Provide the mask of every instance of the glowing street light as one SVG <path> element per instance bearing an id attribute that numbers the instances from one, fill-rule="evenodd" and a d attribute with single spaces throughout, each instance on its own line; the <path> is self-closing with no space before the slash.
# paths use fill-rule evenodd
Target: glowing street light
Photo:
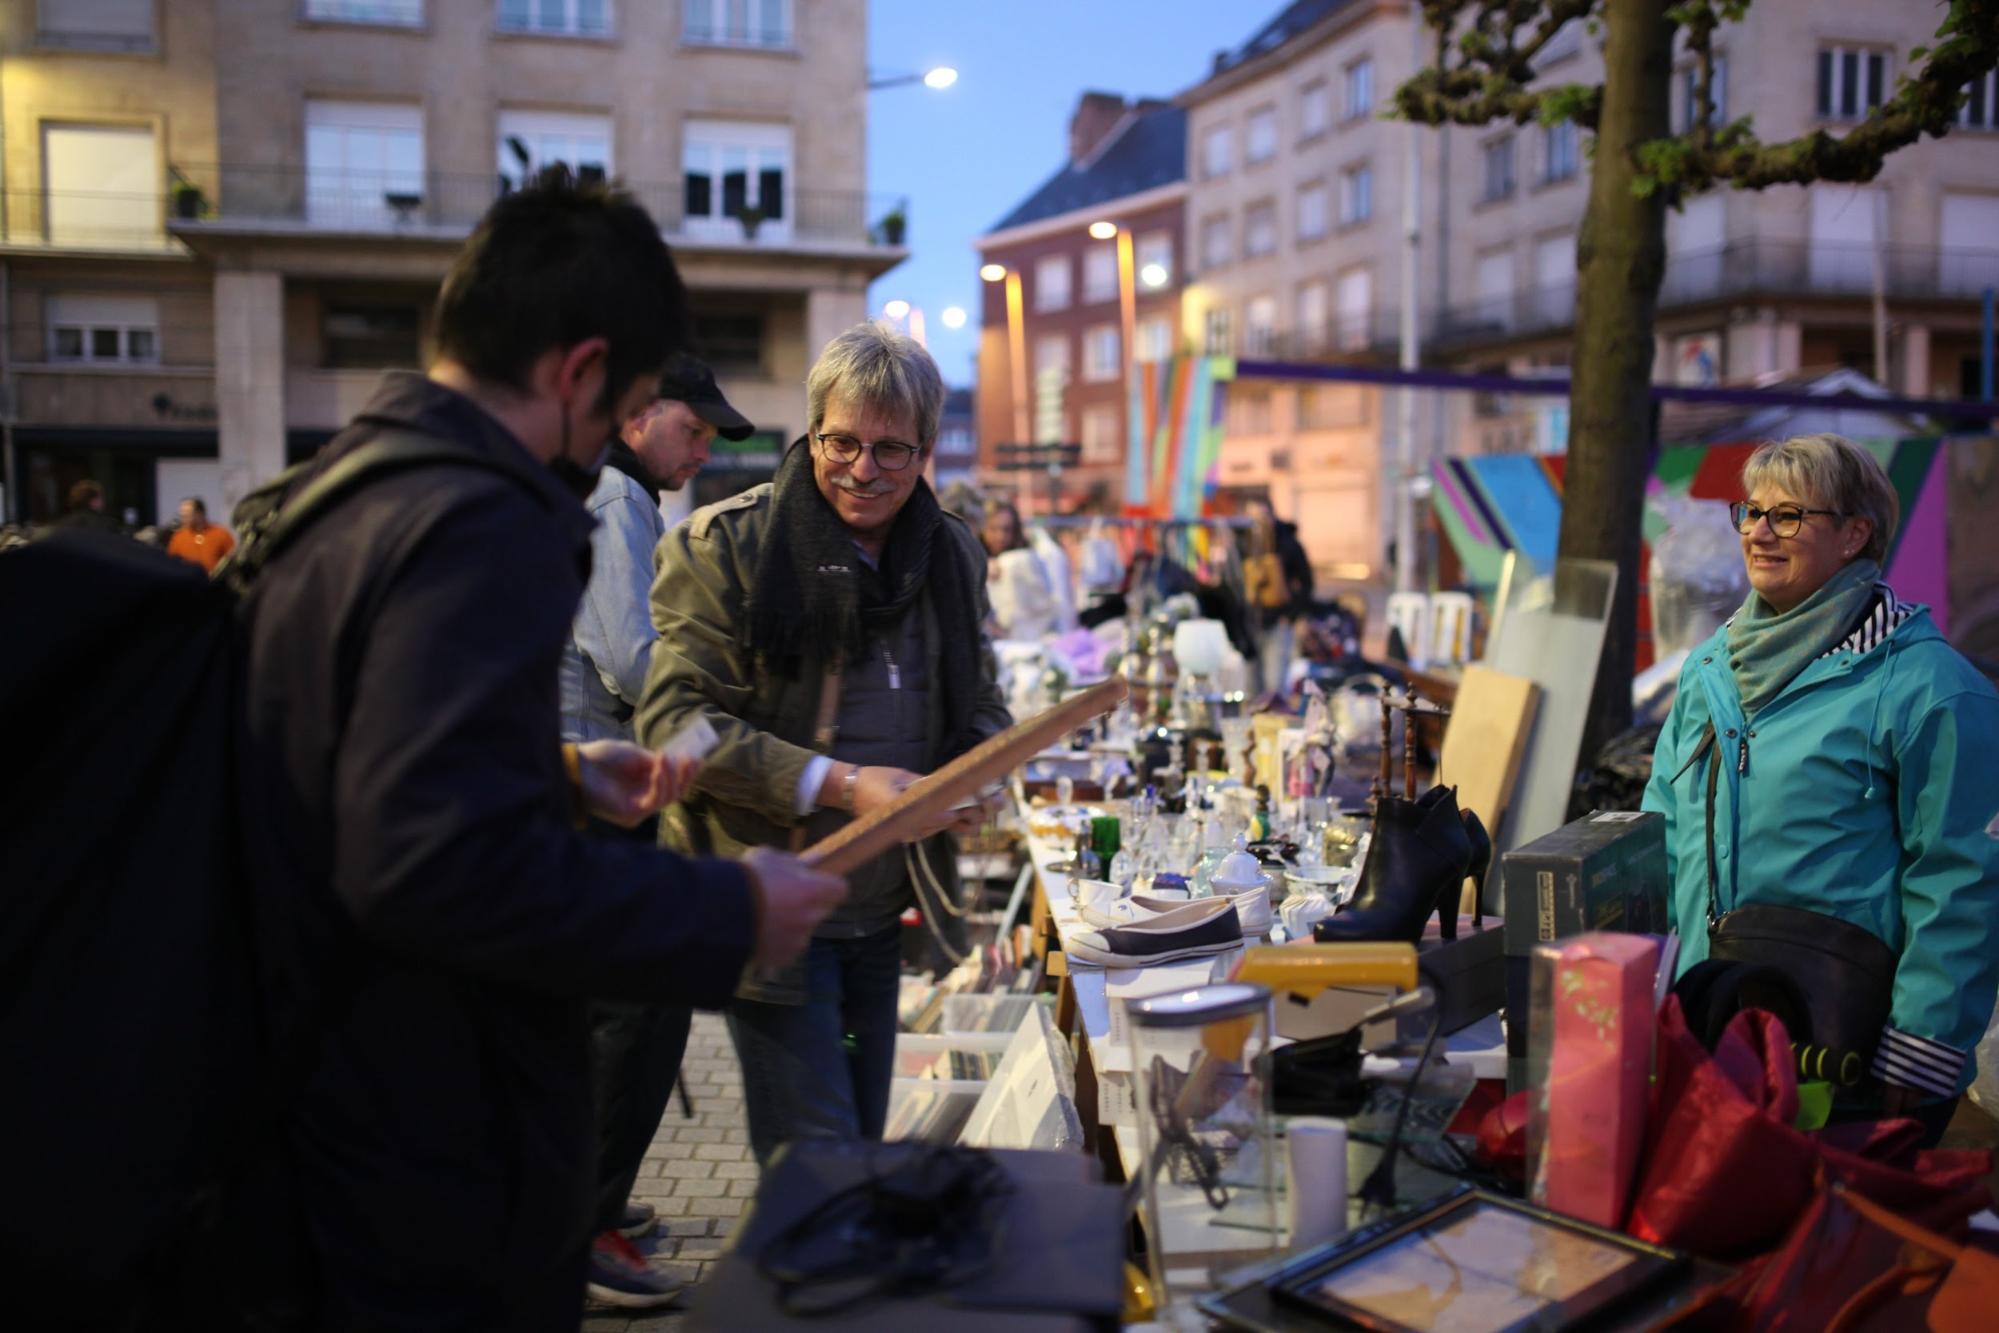
<path id="1" fill-rule="evenodd" d="M 1141 268 L 1139 276 L 1142 283 L 1148 288 L 1155 289 L 1165 286 L 1170 276 L 1164 265 L 1157 262 L 1149 262 Z"/>
<path id="2" fill-rule="evenodd" d="M 1088 228 L 1088 233 L 1093 239 L 1102 240 L 1111 240 L 1117 235 L 1118 228 L 1114 222 L 1107 220 L 1100 220 L 1091 223 Z"/>
<path id="3" fill-rule="evenodd" d="M 961 328 L 967 323 L 967 312 L 961 307 L 953 305 L 945 308 L 940 315 L 941 322 L 948 329 L 956 330 Z"/>
<path id="4" fill-rule="evenodd" d="M 1007 270 L 1004 265 L 996 263 L 987 263 L 980 268 L 979 273 L 980 278 L 987 282 L 999 282 L 1007 276 Z"/>
<path id="5" fill-rule="evenodd" d="M 898 298 L 888 301 L 884 307 L 884 314 L 895 320 L 901 320 L 907 318 L 910 313 L 911 307 L 909 302 Z"/>
<path id="6" fill-rule="evenodd" d="M 958 80 L 958 72 L 955 68 L 947 66 L 938 66 L 926 72 L 923 76 L 923 83 L 934 90 L 941 90 L 951 87 Z"/>
<path id="7" fill-rule="evenodd" d="M 940 65 L 921 73 L 901 73 L 869 78 L 866 85 L 868 91 L 912 85 L 920 83 L 934 90 L 942 90 L 953 86 L 959 77 L 957 69 Z"/>

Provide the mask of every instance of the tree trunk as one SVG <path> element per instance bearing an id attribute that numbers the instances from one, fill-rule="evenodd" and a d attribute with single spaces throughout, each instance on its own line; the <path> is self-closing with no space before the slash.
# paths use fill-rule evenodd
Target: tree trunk
<path id="1" fill-rule="evenodd" d="M 1579 282 L 1572 370 L 1570 438 L 1558 548 L 1560 557 L 1613 562 L 1618 582 L 1584 737 L 1583 762 L 1589 764 L 1604 741 L 1630 726 L 1643 499 L 1657 450 L 1650 386 L 1654 355 L 1654 321 L 1665 260 L 1664 201 L 1657 193 L 1642 199 L 1634 191 L 1636 145 L 1668 135 L 1673 31 L 1664 14 L 1668 0 L 1620 0 L 1602 7 L 1606 27 L 1603 96 L 1587 205 L 1578 241 Z M 1557 580 L 1557 605 L 1575 604 L 1580 580 L 1564 575 Z"/>

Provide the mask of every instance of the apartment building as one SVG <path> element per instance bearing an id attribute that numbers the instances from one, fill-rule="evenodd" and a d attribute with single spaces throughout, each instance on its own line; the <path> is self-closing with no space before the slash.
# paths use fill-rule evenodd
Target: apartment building
<path id="1" fill-rule="evenodd" d="M 1123 502 L 1129 433 L 1128 365 L 1165 361 L 1180 345 L 1184 251 L 1186 112 L 1159 101 L 1088 91 L 1071 117 L 1067 160 L 975 243 L 985 277 L 978 362 L 977 413 L 980 470 L 989 482 L 1016 483 L 1023 507 L 1046 510 L 1051 501 L 1047 481 L 1034 473 L 997 471 L 1002 443 L 1079 443 L 1079 461 L 1061 474 L 1059 506 L 1117 507 Z M 1127 362 L 1121 302 L 1128 283 L 1135 317 Z M 1120 233 L 1132 250 L 1128 273 L 1119 264 Z"/>
<path id="2" fill-rule="evenodd" d="M 1655 381 L 1696 384 L 1794 378 L 1843 366 L 1912 396 L 1976 397 L 1979 293 L 1999 282 L 1999 85 L 1989 73 L 1971 95 L 1951 135 L 1904 148 L 1870 184 L 1711 191 L 1668 216 L 1668 265 L 1658 313 Z M 1573 327 L 1576 235 L 1586 205 L 1588 164 L 1575 129 L 1502 126 L 1442 130 L 1445 231 L 1439 287 L 1453 296 L 1431 323 L 1426 356 L 1453 365 L 1525 373 L 1567 366 Z M 1741 25 L 1725 25 L 1717 35 L 1716 114 L 1725 121 L 1751 115 L 1760 137 L 1777 142 L 1822 129 L 1837 135 L 1892 91 L 1913 50 L 1933 40 L 1937 13 L 1928 5 L 1880 4 L 1828 7 L 1801 0 L 1757 0 Z M 1453 452 L 1547 451 L 1564 448 L 1567 434 L 1566 400 L 1456 396 L 1442 443 Z M 1548 80 L 1595 83 L 1603 74 L 1598 46 L 1579 27 L 1562 35 L 1541 62 Z M 1683 56 L 1674 75 L 1672 114 L 1676 131 L 1693 122 L 1691 62 Z M 1877 285 L 1885 303 L 1886 365 L 1876 365 L 1874 299 Z"/>
<path id="3" fill-rule="evenodd" d="M 1192 276 L 1184 300 L 1185 338 L 1204 352 L 1253 360 L 1375 362 L 1393 360 L 1403 293 L 1404 194 L 1412 151 L 1420 174 L 1419 209 L 1434 227 L 1437 136 L 1382 117 L 1390 93 L 1416 68 L 1418 16 L 1407 0 L 1297 0 L 1233 50 L 1216 54 L 1209 77 L 1176 98 L 1188 115 L 1187 218 Z M 1219 483 L 1224 492 L 1268 495 L 1279 514 L 1294 521 L 1323 579 L 1363 581 L 1381 577 L 1385 549 L 1394 424 L 1383 420 L 1389 397 L 1370 387 L 1238 377 L 1228 388 Z"/>
<path id="4" fill-rule="evenodd" d="M 423 364 L 430 301 L 451 257 L 492 200 L 550 162 L 623 181 L 656 216 L 695 298 L 697 339 L 736 403 L 764 430 L 717 457 L 694 500 L 765 477 L 782 443 L 803 429 L 802 377 L 823 341 L 864 316 L 867 283 L 902 259 L 906 207 L 864 194 L 865 0 L 33 0 L 5 9 L 0 92 L 4 136 L 8 515 L 48 518 L 72 480 L 90 474 L 147 522 L 194 493 L 225 509 L 252 486 L 325 442 L 365 398 L 382 368 Z"/>

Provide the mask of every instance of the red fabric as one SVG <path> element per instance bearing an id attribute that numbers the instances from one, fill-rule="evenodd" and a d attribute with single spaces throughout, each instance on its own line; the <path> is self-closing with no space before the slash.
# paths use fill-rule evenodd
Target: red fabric
<path id="1" fill-rule="evenodd" d="M 1711 1055 L 1688 1030 L 1676 998 L 1669 997 L 1660 1017 L 1654 1093 L 1639 1186 L 1626 1228 L 1634 1237 L 1720 1259 L 1736 1259 L 1770 1249 L 1783 1241 L 1828 1180 L 1837 1180 L 1883 1206 L 1943 1234 L 1961 1234 L 1964 1221 L 1991 1202 L 1980 1178 L 1992 1168 L 1986 1152 L 1913 1152 L 1912 1125 L 1898 1121 L 1842 1128 L 1822 1138 L 1793 1129 L 1798 1099 L 1788 1033 L 1767 1011 L 1748 1010 L 1734 1017 Z"/>
<path id="2" fill-rule="evenodd" d="M 1491 1108 L 1481 1121 L 1476 1140 L 1475 1152 L 1478 1159 L 1497 1173 L 1519 1180 L 1525 1176 L 1526 1144 L 1530 1092 L 1524 1090 L 1508 1097 Z"/>

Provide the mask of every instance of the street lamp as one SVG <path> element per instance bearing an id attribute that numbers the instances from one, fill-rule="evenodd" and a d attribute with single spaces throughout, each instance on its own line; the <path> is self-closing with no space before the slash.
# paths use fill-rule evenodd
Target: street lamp
<path id="1" fill-rule="evenodd" d="M 1149 262 L 1139 270 L 1139 279 L 1148 289 L 1157 289 L 1165 286 L 1170 276 L 1166 267 L 1159 262 Z"/>
<path id="2" fill-rule="evenodd" d="M 1102 240 L 1111 240 L 1118 234 L 1118 228 L 1116 223 L 1106 220 L 1099 220 L 1089 224 L 1088 233 L 1093 239 Z"/>
<path id="3" fill-rule="evenodd" d="M 953 330 L 961 329 L 967 323 L 967 313 L 962 307 L 954 305 L 945 308 L 940 315 L 940 319 L 946 328 Z"/>
<path id="4" fill-rule="evenodd" d="M 896 320 L 903 320 L 909 315 L 911 308 L 908 301 L 900 299 L 892 299 L 885 304 L 884 313 L 890 318 Z"/>
<path id="5" fill-rule="evenodd" d="M 865 85 L 868 91 L 912 85 L 920 83 L 934 90 L 944 90 L 954 85 L 958 78 L 958 72 L 954 67 L 940 65 L 919 73 L 902 73 L 870 77 Z"/>
<path id="6" fill-rule="evenodd" d="M 1022 286 L 1019 273 L 997 263 L 988 263 L 980 268 L 980 277 L 986 282 L 1005 282 L 1004 295 L 1008 334 L 1011 388 L 1015 438 L 1022 443 L 1029 441 L 1026 359 Z"/>

